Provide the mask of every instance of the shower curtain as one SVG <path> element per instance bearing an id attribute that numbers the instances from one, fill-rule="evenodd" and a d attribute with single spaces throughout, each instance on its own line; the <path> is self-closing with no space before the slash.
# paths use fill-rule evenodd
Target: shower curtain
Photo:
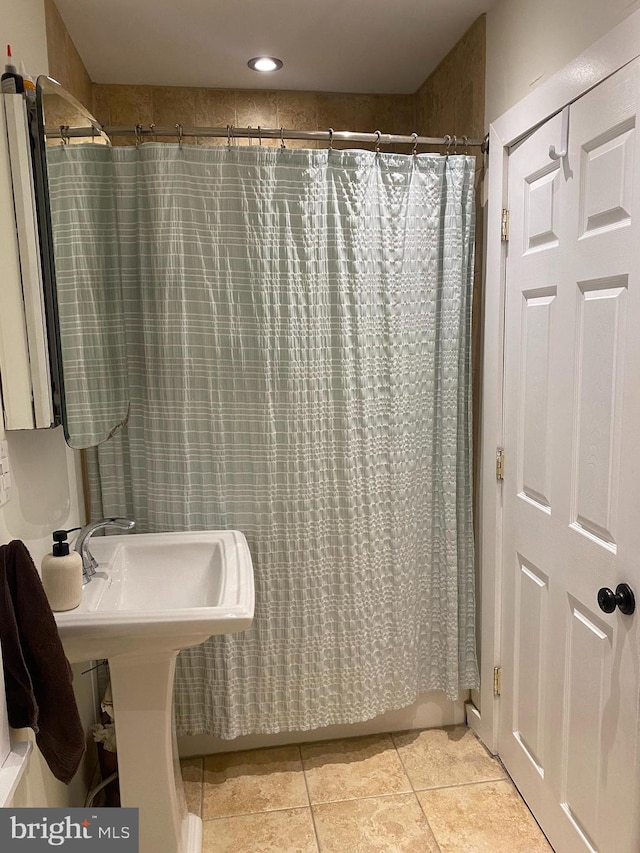
<path id="1" fill-rule="evenodd" d="M 129 424 L 89 454 L 92 514 L 134 516 L 140 532 L 235 528 L 246 534 L 255 565 L 256 605 L 254 625 L 242 634 L 214 638 L 179 655 L 175 700 L 178 733 L 231 737 L 357 722 L 411 704 L 422 691 L 443 690 L 453 700 L 462 689 L 477 687 L 471 492 L 470 308 L 473 271 L 473 157 L 344 151 L 144 144 L 136 148 L 57 147 L 51 151 L 56 181 L 85 158 L 108 157 L 114 164 L 130 405 Z M 83 252 L 91 252 L 90 241 L 81 236 Z"/>

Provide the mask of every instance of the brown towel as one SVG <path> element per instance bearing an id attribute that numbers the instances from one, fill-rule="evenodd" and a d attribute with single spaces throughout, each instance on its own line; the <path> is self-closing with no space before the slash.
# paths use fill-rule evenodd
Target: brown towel
<path id="1" fill-rule="evenodd" d="M 56 624 L 39 576 L 27 549 L 22 542 L 16 540 L 0 547 L 0 631 L 9 723 L 14 728 L 30 727 L 35 731 L 37 744 L 52 772 L 61 781 L 68 784 L 76 773 L 86 747 L 85 737 L 73 692 L 71 670 L 63 650 Z"/>

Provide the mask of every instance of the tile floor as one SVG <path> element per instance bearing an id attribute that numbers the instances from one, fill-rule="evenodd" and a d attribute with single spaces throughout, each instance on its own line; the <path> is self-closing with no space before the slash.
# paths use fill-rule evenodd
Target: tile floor
<path id="1" fill-rule="evenodd" d="M 494 759 L 466 726 L 388 734 L 231 753 L 182 760 L 182 769 L 189 809 L 204 818 L 204 853 L 366 853 L 548 853 L 552 850 L 498 760 Z"/>

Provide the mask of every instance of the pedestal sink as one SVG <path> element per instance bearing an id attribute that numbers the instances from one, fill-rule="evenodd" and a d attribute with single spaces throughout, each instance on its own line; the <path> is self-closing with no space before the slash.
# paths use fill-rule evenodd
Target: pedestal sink
<path id="1" fill-rule="evenodd" d="M 213 635 L 240 632 L 252 624 L 254 605 L 254 588 L 252 563 L 245 536 L 236 530 L 110 536 L 92 540 L 90 548 L 99 565 L 96 575 L 83 589 L 83 600 L 76 610 L 54 614 L 66 655 L 72 663 L 105 658 L 109 659 L 116 725 L 121 805 L 140 809 L 140 853 L 200 853 L 202 845 L 202 826 L 200 818 L 187 813 L 179 765 L 172 713 L 173 686 L 177 653 L 182 649 L 197 645 Z"/>

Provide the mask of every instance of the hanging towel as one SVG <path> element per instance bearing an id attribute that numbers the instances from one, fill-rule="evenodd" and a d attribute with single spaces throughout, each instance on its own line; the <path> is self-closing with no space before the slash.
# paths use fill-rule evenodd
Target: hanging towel
<path id="1" fill-rule="evenodd" d="M 0 630 L 9 724 L 15 728 L 31 727 L 36 735 L 36 743 L 55 777 L 67 785 L 76 773 L 86 747 L 85 738 L 73 691 L 71 669 L 63 650 L 56 624 L 39 576 L 27 549 L 22 542 L 16 540 L 0 547 Z"/>

